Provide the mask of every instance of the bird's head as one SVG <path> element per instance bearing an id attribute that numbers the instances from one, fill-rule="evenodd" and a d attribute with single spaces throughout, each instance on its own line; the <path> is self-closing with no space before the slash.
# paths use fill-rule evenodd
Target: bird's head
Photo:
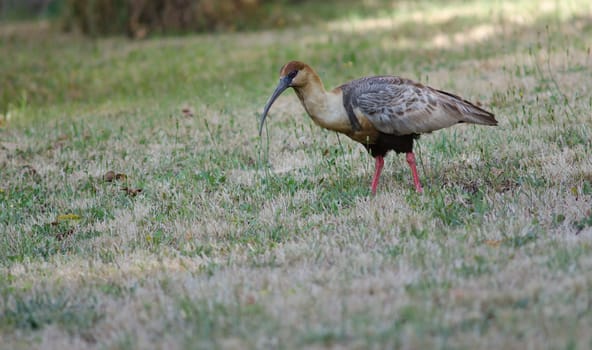
<path id="1" fill-rule="evenodd" d="M 290 61 L 281 68 L 280 73 L 280 77 L 278 85 L 265 106 L 261 119 L 259 129 L 259 135 L 261 135 L 264 123 L 269 110 L 274 102 L 282 93 L 282 92 L 291 87 L 297 89 L 305 86 L 309 80 L 311 76 L 314 76 L 314 73 L 308 65 L 302 62 L 296 61 Z"/>

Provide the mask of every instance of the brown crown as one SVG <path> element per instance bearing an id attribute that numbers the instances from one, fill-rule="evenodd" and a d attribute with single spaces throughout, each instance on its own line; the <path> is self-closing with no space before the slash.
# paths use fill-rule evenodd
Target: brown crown
<path id="1" fill-rule="evenodd" d="M 304 63 L 299 61 L 290 61 L 281 68 L 280 72 L 280 76 L 284 76 L 295 70 L 301 70 L 308 66 Z"/>

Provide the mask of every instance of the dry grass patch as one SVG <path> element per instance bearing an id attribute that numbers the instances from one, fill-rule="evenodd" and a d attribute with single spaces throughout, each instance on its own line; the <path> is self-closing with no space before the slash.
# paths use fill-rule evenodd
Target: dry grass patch
<path id="1" fill-rule="evenodd" d="M 11 66 L 27 82 L 56 94 L 10 102 L 0 119 L 0 348 L 63 347 L 108 348 L 329 348 L 433 348 L 558 348 L 589 345 L 592 223 L 591 101 L 590 8 L 585 1 L 562 2 L 554 13 L 532 1 L 490 3 L 451 2 L 444 12 L 426 3 L 408 3 L 372 20 L 392 22 L 363 29 L 354 18 L 349 30 L 332 26 L 259 33 L 157 39 L 131 43 L 116 38 L 89 43 L 64 40 L 57 49 L 45 44 L 1 44 L 0 51 L 15 49 L 33 65 L 37 56 L 50 57 L 49 72 L 60 82 L 73 74 L 80 85 L 73 100 L 62 90 L 52 90 L 25 66 Z M 357 144 L 314 127 L 293 95 L 282 96 L 273 107 L 264 139 L 257 138 L 257 119 L 283 62 L 296 58 L 312 63 L 329 87 L 364 74 L 396 73 L 466 96 L 493 110 L 501 123 L 496 129 L 462 125 L 421 137 L 418 152 L 425 194 L 415 194 L 407 165 L 402 156 L 389 155 L 377 197 L 368 195 L 373 161 Z M 486 37 L 449 46 L 434 44 L 436 36 L 455 37 L 480 26 L 503 27 Z M 126 176 L 106 181 L 108 171 Z M 426 30 L 414 32 L 420 22 Z M 143 189 L 133 196 L 128 189 Z M 480 24 L 471 18 L 474 9 Z"/>

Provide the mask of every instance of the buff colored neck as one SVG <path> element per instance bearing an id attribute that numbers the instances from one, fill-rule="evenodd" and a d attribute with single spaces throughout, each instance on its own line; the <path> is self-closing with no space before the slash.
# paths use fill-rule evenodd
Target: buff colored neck
<path id="1" fill-rule="evenodd" d="M 331 91 L 326 91 L 322 82 L 316 73 L 311 69 L 309 70 L 307 82 L 305 85 L 294 88 L 302 104 L 306 111 L 316 124 L 326 129 L 344 133 L 351 131 L 351 126 L 345 109 L 343 103 L 343 97 L 340 89 L 338 88 Z"/>

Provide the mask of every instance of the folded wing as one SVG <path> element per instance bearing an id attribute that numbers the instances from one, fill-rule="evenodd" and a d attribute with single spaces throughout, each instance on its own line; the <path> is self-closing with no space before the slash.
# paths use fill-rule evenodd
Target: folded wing
<path id="1" fill-rule="evenodd" d="M 401 135 L 425 133 L 448 127 L 458 123 L 470 123 L 488 125 L 498 125 L 493 114 L 453 94 L 428 87 L 410 80 L 392 76 L 380 76 L 359 79 L 340 86 L 344 92 L 344 103 L 348 112 L 353 112 L 357 118 L 366 117 L 374 126 L 378 130 L 386 134 Z"/>

